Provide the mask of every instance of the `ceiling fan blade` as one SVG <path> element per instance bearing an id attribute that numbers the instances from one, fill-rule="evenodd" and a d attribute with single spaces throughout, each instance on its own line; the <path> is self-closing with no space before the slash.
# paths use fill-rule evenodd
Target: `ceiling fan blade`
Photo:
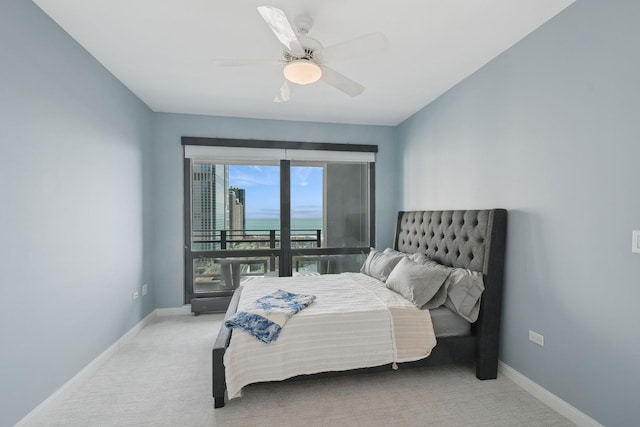
<path id="1" fill-rule="evenodd" d="M 214 60 L 214 63 L 219 66 L 228 67 L 242 66 L 259 65 L 281 65 L 284 61 L 280 60 L 264 59 L 221 59 L 219 60 Z"/>
<path id="2" fill-rule="evenodd" d="M 304 50 L 284 12 L 277 8 L 270 6 L 259 6 L 257 9 L 263 18 L 279 40 L 289 51 L 297 55 L 303 55 L 305 54 Z"/>
<path id="3" fill-rule="evenodd" d="M 336 60 L 349 59 L 372 53 L 376 53 L 387 49 L 388 45 L 388 41 L 386 37 L 383 33 L 377 32 L 362 36 L 321 49 L 314 54 L 319 55 L 323 63 L 330 63 Z"/>
<path id="4" fill-rule="evenodd" d="M 285 79 L 278 93 L 274 99 L 274 102 L 285 102 L 289 100 L 291 96 L 295 89 L 296 85 L 292 83 Z"/>
<path id="5" fill-rule="evenodd" d="M 365 87 L 341 74 L 326 66 L 322 66 L 322 75 L 321 79 L 326 83 L 335 88 L 352 97 L 358 96 L 364 91 Z"/>

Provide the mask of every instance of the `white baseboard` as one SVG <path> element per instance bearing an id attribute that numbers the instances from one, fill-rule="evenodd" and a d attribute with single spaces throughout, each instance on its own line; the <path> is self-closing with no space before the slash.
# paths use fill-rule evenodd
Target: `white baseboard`
<path id="1" fill-rule="evenodd" d="M 503 362 L 499 360 L 499 372 L 510 379 L 538 399 L 580 427 L 605 427 L 599 423 L 568 403 L 544 388 Z"/>
<path id="2" fill-rule="evenodd" d="M 46 420 L 39 419 L 45 407 L 55 404 L 69 395 L 72 390 L 80 385 L 105 362 L 117 352 L 121 346 L 129 341 L 154 319 L 157 315 L 156 310 L 154 310 L 121 337 L 113 344 L 93 360 L 80 371 L 17 423 L 14 427 L 25 427 L 32 423 L 42 423 L 46 424 Z"/>

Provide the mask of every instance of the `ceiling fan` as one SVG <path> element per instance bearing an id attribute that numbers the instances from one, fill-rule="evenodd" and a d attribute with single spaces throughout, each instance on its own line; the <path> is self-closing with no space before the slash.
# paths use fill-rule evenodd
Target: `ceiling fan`
<path id="1" fill-rule="evenodd" d="M 297 86 L 314 83 L 320 80 L 352 97 L 360 95 L 366 89 L 361 85 L 326 65 L 336 60 L 349 59 L 361 55 L 382 51 L 387 47 L 388 43 L 384 34 L 378 32 L 369 34 L 324 48 L 321 43 L 307 35 L 313 23 L 310 17 L 304 15 L 297 17 L 292 26 L 283 10 L 270 6 L 259 6 L 258 11 L 284 47 L 282 60 L 248 60 L 244 59 L 215 61 L 221 66 L 240 66 L 266 63 L 283 65 L 283 72 L 285 79 L 274 101 L 279 102 L 288 101 Z"/>

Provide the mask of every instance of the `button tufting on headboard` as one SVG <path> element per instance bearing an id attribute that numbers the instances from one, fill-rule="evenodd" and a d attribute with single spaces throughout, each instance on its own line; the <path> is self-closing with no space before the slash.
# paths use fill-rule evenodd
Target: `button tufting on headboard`
<path id="1" fill-rule="evenodd" d="M 483 271 L 484 263 L 484 257 L 489 221 L 489 210 L 477 211 L 468 211 L 422 211 L 402 212 L 398 222 L 400 228 L 397 232 L 397 241 L 398 250 L 410 253 L 420 252 L 442 263 L 450 266 L 467 268 L 477 271 Z"/>

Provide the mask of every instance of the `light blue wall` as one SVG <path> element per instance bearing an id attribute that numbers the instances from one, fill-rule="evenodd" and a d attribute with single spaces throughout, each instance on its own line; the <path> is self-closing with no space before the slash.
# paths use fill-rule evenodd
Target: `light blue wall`
<path id="1" fill-rule="evenodd" d="M 640 155 L 640 56 L 638 52 L 640 3 L 635 0 L 581 0 L 397 128 L 397 138 L 403 147 L 398 166 L 401 170 L 402 209 L 478 208 L 501 207 L 510 209 L 501 350 L 501 360 L 606 426 L 638 426 L 640 385 L 638 321 L 640 254 L 631 254 L 631 230 L 640 229 L 640 203 L 637 174 Z M 544 349 L 528 341 L 528 329 L 544 334 Z"/>
<path id="2" fill-rule="evenodd" d="M 153 113 L 29 1 L 7 0 L 0 2 L 0 286 L 2 306 L 0 322 L 0 425 L 13 425 L 155 308 L 180 306 L 183 298 L 182 171 L 180 136 L 188 136 L 379 144 L 376 182 L 378 247 L 391 245 L 396 209 L 484 208 L 498 206 L 510 209 L 510 218 L 501 360 L 605 425 L 632 425 L 636 422 L 640 350 L 634 310 L 639 297 L 640 255 L 630 254 L 630 230 L 640 229 L 640 200 L 636 197 L 634 169 L 640 156 L 640 128 L 637 124 L 640 95 L 640 58 L 637 53 L 639 4 L 632 0 L 582 0 L 397 128 L 289 122 Z M 528 328 L 546 335 L 544 349 L 527 340 Z M 133 302 L 130 294 L 143 283 L 150 283 L 150 295 Z"/>
<path id="3" fill-rule="evenodd" d="M 393 127 L 335 125 L 163 114 L 154 114 L 30 1 L 8 0 L 0 3 L 0 121 L 0 274 L 2 302 L 0 370 L 0 425 L 11 425 L 20 420 L 155 308 L 182 306 L 183 294 L 182 233 L 182 152 L 180 136 L 193 136 L 375 144 L 379 146 L 377 173 L 379 241 L 390 245 L 397 194 Z M 149 295 L 132 302 L 131 294 L 144 283 L 149 283 Z"/>
<path id="4" fill-rule="evenodd" d="M 152 258 L 142 254 L 152 246 L 152 223 L 148 209 L 151 172 L 148 161 L 151 138 L 152 112 L 31 2 L 23 0 L 3 0 L 0 4 L 0 296 L 0 425 L 9 427 L 21 419 L 149 313 L 155 306 L 152 294 L 133 303 L 131 296 L 134 289 L 151 278 Z"/>
<path id="5" fill-rule="evenodd" d="M 155 252 L 155 283 L 157 308 L 182 306 L 184 296 L 183 289 L 183 171 L 181 137 L 186 136 L 247 139 L 368 144 L 377 144 L 379 148 L 376 165 L 376 217 L 378 242 L 382 245 L 390 245 L 393 239 L 397 193 L 396 148 L 391 127 L 310 123 L 230 118 L 172 114 L 155 114 L 154 119 L 154 150 L 153 154 L 154 172 Z"/>

